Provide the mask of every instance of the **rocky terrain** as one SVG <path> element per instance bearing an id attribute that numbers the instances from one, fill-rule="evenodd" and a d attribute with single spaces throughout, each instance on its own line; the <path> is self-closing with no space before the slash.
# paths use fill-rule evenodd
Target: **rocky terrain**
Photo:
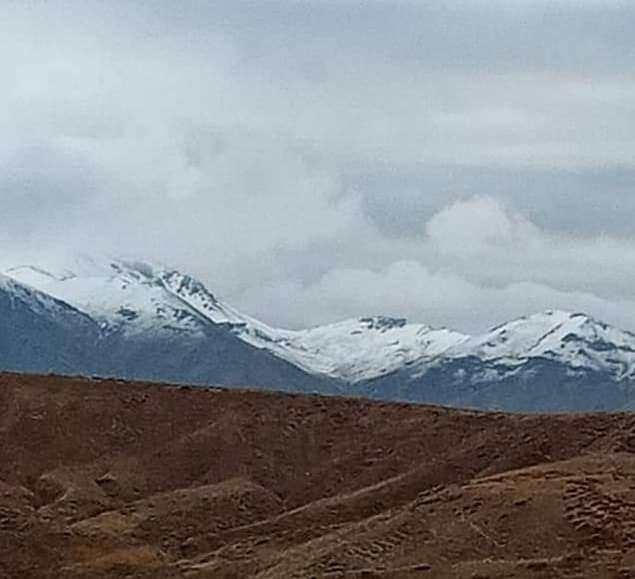
<path id="1" fill-rule="evenodd" d="M 635 414 L 523 416 L 337 398 L 241 390 L 209 389 L 9 373 L 0 375 L 0 575 L 1 579 L 212 578 L 366 577 L 481 578 L 635 578 Z"/>

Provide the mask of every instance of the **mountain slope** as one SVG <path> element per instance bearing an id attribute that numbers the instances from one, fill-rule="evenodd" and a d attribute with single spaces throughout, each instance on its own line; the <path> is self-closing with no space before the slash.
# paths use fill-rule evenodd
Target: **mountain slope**
<path id="1" fill-rule="evenodd" d="M 596 320 L 582 313 L 571 313 L 560 311 L 548 311 L 502 325 L 481 336 L 476 336 L 450 349 L 446 355 L 455 358 L 469 356 L 475 356 L 482 360 L 506 365 L 512 368 L 521 365 L 531 358 L 543 358 L 561 362 L 575 369 L 599 370 L 608 372 L 617 380 L 632 379 L 635 375 L 635 334 L 617 329 Z"/>
<path id="2" fill-rule="evenodd" d="M 50 331 L 65 336 L 52 341 L 45 333 L 30 335 L 30 320 L 21 318 L 2 324 L 0 333 L 7 342 L 16 343 L 22 330 L 34 344 L 34 348 L 25 351 L 18 364 L 0 359 L 3 368 L 37 371 L 54 371 L 161 381 L 177 381 L 200 384 L 252 385 L 286 390 L 336 393 L 339 385 L 321 377 L 309 374 L 264 349 L 257 348 L 238 338 L 226 324 L 212 322 L 208 311 L 205 315 L 164 284 L 161 272 L 158 278 L 148 266 L 112 262 L 104 265 L 82 259 L 76 269 L 54 274 L 32 266 L 13 268 L 10 272 L 14 279 L 4 278 L 11 287 L 18 288 L 25 295 L 39 296 L 40 307 L 32 316 L 35 320 L 38 312 L 51 327 Z M 65 334 L 65 318 L 60 318 L 58 311 L 69 312 L 90 325 L 92 332 L 90 338 L 70 327 Z M 15 356 L 9 345 L 3 348 L 7 356 Z M 42 342 L 44 352 L 51 350 L 51 355 L 42 353 L 38 340 Z M 63 363 L 51 364 L 58 357 Z"/>
<path id="3" fill-rule="evenodd" d="M 10 269 L 7 273 L 13 278 L 49 294 L 84 312 L 98 322 L 107 333 L 121 333 L 127 336 L 134 336 L 151 334 L 167 336 L 181 334 L 203 336 L 207 320 L 198 311 L 163 286 L 160 279 L 155 277 L 151 268 L 142 264 L 130 265 L 114 261 L 99 263 L 90 259 L 78 259 L 73 268 L 54 273 L 35 266 L 21 266 Z"/>
<path id="4" fill-rule="evenodd" d="M 57 273 L 33 266 L 15 267 L 7 273 L 24 287 L 37 287 L 41 295 L 50 295 L 50 303 L 61 304 L 98 327 L 98 345 L 87 351 L 82 366 L 67 365 L 67 371 L 198 384 L 249 384 L 277 389 L 307 391 L 462 406 L 528 411 L 610 410 L 635 407 L 635 335 L 610 326 L 578 312 L 549 311 L 509 322 L 480 335 L 470 336 L 443 328 L 437 329 L 399 319 L 374 316 L 303 330 L 275 329 L 224 304 L 199 281 L 176 270 L 141 263 L 112 260 L 99 261 L 83 258 Z"/>
<path id="5" fill-rule="evenodd" d="M 424 360 L 364 384 L 364 396 L 515 411 L 521 409 L 527 412 L 561 412 L 622 409 L 631 408 L 635 399 L 635 336 L 597 321 L 589 316 L 558 311 L 549 311 L 505 324 L 481 336 L 473 337 L 447 349 L 443 355 L 430 363 Z"/>
<path id="6" fill-rule="evenodd" d="M 0 368 L 23 371 L 70 373 L 85 373 L 90 371 L 92 365 L 95 361 L 92 354 L 98 346 L 100 331 L 96 323 L 88 316 L 73 308 L 67 304 L 4 276 L 0 275 Z"/>
<path id="7" fill-rule="evenodd" d="M 177 271 L 157 266 L 112 260 L 104 262 L 83 258 L 76 261 L 72 268 L 53 273 L 35 266 L 20 266 L 7 271 L 12 277 L 51 294 L 85 312 L 96 320 L 109 332 L 117 331 L 129 336 L 158 335 L 202 335 L 210 324 L 223 327 L 246 343 L 269 352 L 307 372 L 350 383 L 362 382 L 422 359 L 432 359 L 449 347 L 467 339 L 465 335 L 445 329 L 434 329 L 422 324 L 407 324 L 405 320 L 382 317 L 365 318 L 299 331 L 275 329 L 239 312 L 220 301 L 200 282 Z"/>

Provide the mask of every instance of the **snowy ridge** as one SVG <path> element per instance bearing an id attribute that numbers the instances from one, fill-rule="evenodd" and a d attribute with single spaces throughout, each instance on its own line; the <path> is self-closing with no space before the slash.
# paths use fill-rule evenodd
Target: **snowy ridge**
<path id="1" fill-rule="evenodd" d="M 152 270 L 143 264 L 129 265 L 122 262 L 111 262 L 106 266 L 87 259 L 78 260 L 75 268 L 53 273 L 35 266 L 21 266 L 10 269 L 7 274 L 22 283 L 33 287 L 69 304 L 90 316 L 104 329 L 111 332 L 120 331 L 128 335 L 136 335 L 148 333 L 201 333 L 201 313 L 164 289 Z"/>
<path id="2" fill-rule="evenodd" d="M 500 326 L 483 335 L 474 337 L 446 352 L 447 357 L 456 357 L 474 356 L 484 361 L 493 362 L 513 368 L 521 366 L 533 358 L 543 358 L 558 361 L 574 369 L 586 369 L 600 371 L 607 371 L 618 380 L 635 377 L 635 334 L 612 327 L 585 314 L 554 310 L 519 319 Z"/>
<path id="3" fill-rule="evenodd" d="M 376 378 L 417 362 L 431 361 L 452 346 L 457 345 L 467 339 L 465 335 L 445 329 L 434 329 L 422 324 L 408 324 L 406 320 L 378 316 L 348 320 L 334 324 L 298 331 L 280 331 L 279 345 L 292 352 L 305 366 L 323 374 L 355 383 Z"/>
<path id="4" fill-rule="evenodd" d="M 59 300 L 90 316 L 107 332 L 119 332 L 131 336 L 163 334 L 201 336 L 211 327 L 224 329 L 256 348 L 266 350 L 311 374 L 327 376 L 350 384 L 357 384 L 398 371 L 406 371 L 416 379 L 444 361 L 475 357 L 488 366 L 488 379 L 497 380 L 519 371 L 531 359 L 547 359 L 562 363 L 573 372 L 583 370 L 606 372 L 616 381 L 635 378 L 635 335 L 607 325 L 583 314 L 549 311 L 509 322 L 481 335 L 471 336 L 443 328 L 437 329 L 399 319 L 377 316 L 358 319 L 297 331 L 273 328 L 242 314 L 218 300 L 200 281 L 174 270 L 140 263 L 111 260 L 99 261 L 83 258 L 68 268 L 55 272 L 31 265 L 13 268 L 6 273 L 20 284 L 0 276 L 0 285 L 14 284 L 16 288 L 26 284 L 53 298 L 34 293 L 39 308 L 55 307 Z"/>
<path id="5" fill-rule="evenodd" d="M 33 265 L 15 267 L 7 271 L 13 278 L 63 300 L 91 316 L 109 331 L 120 331 L 128 335 L 154 334 L 169 332 L 201 333 L 206 324 L 223 325 L 236 336 L 255 347 L 268 350 L 277 356 L 312 374 L 320 374 L 354 383 L 380 376 L 422 359 L 432 359 L 450 346 L 467 339 L 465 335 L 445 329 L 434 329 L 421 324 L 407 324 L 405 320 L 381 317 L 363 318 L 300 331 L 276 329 L 238 312 L 220 301 L 200 282 L 175 270 L 144 264 L 111 260 L 103 264 L 84 257 L 69 268 L 54 273 Z"/>
<path id="6" fill-rule="evenodd" d="M 82 313 L 62 300 L 57 299 L 49 294 L 23 284 L 8 276 L 0 274 L 0 288 L 12 301 L 18 300 L 36 314 L 45 314 L 49 317 L 63 323 L 70 318 L 82 318 L 84 322 L 92 322 L 88 316 L 83 316 Z"/>

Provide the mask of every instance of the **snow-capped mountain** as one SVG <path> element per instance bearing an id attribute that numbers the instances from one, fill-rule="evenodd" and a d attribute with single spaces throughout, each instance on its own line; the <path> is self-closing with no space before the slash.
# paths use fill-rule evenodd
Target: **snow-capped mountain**
<path id="1" fill-rule="evenodd" d="M 582 313 L 571 313 L 557 310 L 542 313 L 512 321 L 498 327 L 483 335 L 473 337 L 449 349 L 445 355 L 455 358 L 474 356 L 486 362 L 495 362 L 498 366 L 509 368 L 512 372 L 532 359 L 544 359 L 561 362 L 574 370 L 606 371 L 618 381 L 635 378 L 635 334 L 615 328 Z"/>
<path id="2" fill-rule="evenodd" d="M 175 270 L 146 264 L 111 260 L 104 263 L 88 258 L 77 259 L 72 269 L 53 272 L 31 265 L 10 268 L 6 273 L 14 279 L 54 296 L 92 317 L 108 332 L 120 332 L 128 336 L 182 333 L 199 336 L 210 323 L 223 326 L 241 340 L 257 348 L 266 350 L 308 372 L 354 383 L 380 376 L 422 359 L 433 359 L 449 347 L 467 339 L 465 335 L 445 329 L 434 329 L 421 324 L 407 324 L 406 320 L 381 317 L 363 318 L 300 331 L 276 329 L 238 312 L 220 301 L 200 282 Z"/>
<path id="3" fill-rule="evenodd" d="M 248 384 L 279 388 L 483 407 L 499 407 L 515 410 L 619 408 L 635 402 L 635 336 L 580 313 L 549 311 L 506 323 L 483 334 L 473 336 L 393 318 L 373 316 L 302 330 L 276 329 L 243 314 L 219 300 L 201 282 L 176 270 L 142 263 L 82 258 L 60 271 L 27 264 L 9 269 L 0 280 L 0 290 L 29 304 L 31 312 L 51 320 L 80 319 L 97 333 L 83 359 L 92 373 L 199 383 Z"/>
<path id="4" fill-rule="evenodd" d="M 285 390 L 336 393 L 338 385 L 304 371 L 266 350 L 252 346 L 235 335 L 220 305 L 215 306 L 214 298 L 194 281 L 162 268 L 154 269 L 146 265 L 112 261 L 104 263 L 82 258 L 70 268 L 55 272 L 31 265 L 11 268 L 0 286 L 0 369 L 72 373 L 172 382 L 260 386 Z M 79 325 L 80 321 L 91 326 L 90 337 Z M 27 354 L 22 354 L 21 343 L 29 345 Z"/>
<path id="5" fill-rule="evenodd" d="M 388 374 L 398 369 L 416 363 L 430 363 L 450 348 L 466 340 L 468 336 L 443 328 L 437 329 L 421 324 L 410 324 L 404 319 L 376 316 L 350 320 L 300 331 L 280 331 L 274 348 L 311 371 L 324 374 L 354 384 Z"/>
<path id="6" fill-rule="evenodd" d="M 12 268 L 6 273 L 21 283 L 35 288 L 69 304 L 90 316 L 107 332 L 120 331 L 127 335 L 185 333 L 200 334 L 204 323 L 202 314 L 171 290 L 163 281 L 162 272 L 155 274 L 153 269 L 144 264 L 128 264 L 111 260 L 105 264 L 87 258 L 76 261 L 73 268 L 55 272 L 29 265 Z"/>
<path id="7" fill-rule="evenodd" d="M 432 360 L 423 359 L 362 384 L 362 392 L 365 396 L 426 402 L 447 405 L 530 412 L 563 412 L 635 408 L 635 335 L 610 326 L 583 314 L 558 311 L 548 311 L 504 324 L 482 335 L 470 337 L 451 346 L 440 355 Z"/>

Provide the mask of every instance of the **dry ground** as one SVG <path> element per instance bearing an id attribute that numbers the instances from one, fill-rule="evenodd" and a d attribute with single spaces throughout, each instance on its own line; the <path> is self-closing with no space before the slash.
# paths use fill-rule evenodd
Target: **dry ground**
<path id="1" fill-rule="evenodd" d="M 211 578 L 365 577 L 480 578 L 635 578 L 635 415 L 516 416 L 354 400 L 217 389 L 208 390 L 106 381 L 1 374 L 0 379 L 0 579 Z"/>

